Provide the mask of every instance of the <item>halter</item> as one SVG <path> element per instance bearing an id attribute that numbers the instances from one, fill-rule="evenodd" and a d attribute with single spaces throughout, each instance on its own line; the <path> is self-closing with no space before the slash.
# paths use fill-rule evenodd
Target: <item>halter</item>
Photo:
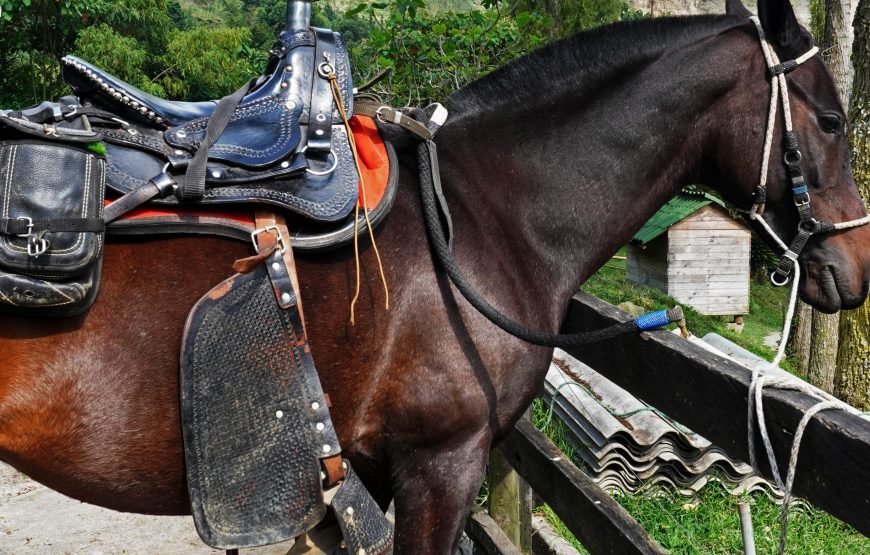
<path id="1" fill-rule="evenodd" d="M 760 20 L 756 17 L 750 17 L 751 21 L 755 24 L 771 81 L 771 95 L 759 185 L 756 189 L 754 204 L 749 213 L 749 219 L 758 223 L 784 252 L 775 271 L 770 276 L 772 283 L 779 287 L 787 284 L 802 252 L 813 235 L 845 230 L 870 224 L 870 215 L 855 220 L 839 223 L 817 220 L 813 215 L 808 186 L 803 176 L 801 165 L 802 156 L 798 144 L 797 136 L 794 132 L 787 83 L 785 76 L 818 53 L 818 47 L 814 47 L 796 59 L 780 62 L 772 46 L 766 39 Z M 768 171 L 778 106 L 780 101 L 783 107 L 785 152 L 784 161 L 791 183 L 794 202 L 800 217 L 797 234 L 789 246 L 783 241 L 762 217 L 765 208 L 767 189 Z"/>

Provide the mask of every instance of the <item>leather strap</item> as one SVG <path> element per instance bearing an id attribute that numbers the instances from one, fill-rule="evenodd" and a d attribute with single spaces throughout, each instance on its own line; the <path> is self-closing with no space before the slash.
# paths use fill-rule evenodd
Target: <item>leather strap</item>
<path id="1" fill-rule="evenodd" d="M 382 103 L 364 99 L 355 100 L 354 108 L 356 114 L 370 117 L 382 123 L 397 125 L 424 141 L 430 141 L 433 137 L 432 131 L 424 124 L 412 118 L 401 111 L 393 108 Z"/>
<path id="2" fill-rule="evenodd" d="M 168 196 L 176 191 L 176 183 L 174 179 L 170 174 L 163 172 L 149 181 L 146 185 L 142 187 L 124 195 L 104 208 L 103 213 L 103 220 L 106 225 L 145 203 L 155 198 Z"/>
<path id="3" fill-rule="evenodd" d="M 333 97 L 329 80 L 319 70 L 322 63 L 329 63 L 335 72 L 336 64 L 336 49 L 333 31 L 315 28 L 316 44 L 314 61 L 309 119 L 307 146 L 308 152 L 329 152 L 332 148 Z"/>
<path id="4" fill-rule="evenodd" d="M 23 237 L 36 232 L 93 232 L 98 233 L 105 231 L 105 225 L 102 219 L 96 218 L 41 219 L 19 218 L 2 218 L 0 222 L 0 235 L 18 235 Z"/>
<path id="5" fill-rule="evenodd" d="M 284 263 L 288 269 L 289 279 L 292 286 L 294 298 L 298 308 L 304 331 L 307 334 L 303 305 L 301 297 L 300 290 L 291 240 L 291 236 L 283 217 L 272 212 L 266 211 L 256 211 L 255 216 L 255 224 L 257 230 L 271 230 L 255 236 L 259 251 L 263 252 L 273 248 L 275 243 L 283 244 L 284 250 L 281 254 Z"/>
<path id="6" fill-rule="evenodd" d="M 221 136 L 231 120 L 236 109 L 243 99 L 253 88 L 257 81 L 253 79 L 234 93 L 220 100 L 208 121 L 205 137 L 197 150 L 188 167 L 185 180 L 178 190 L 178 195 L 181 200 L 198 200 L 204 195 L 209 151 Z"/>

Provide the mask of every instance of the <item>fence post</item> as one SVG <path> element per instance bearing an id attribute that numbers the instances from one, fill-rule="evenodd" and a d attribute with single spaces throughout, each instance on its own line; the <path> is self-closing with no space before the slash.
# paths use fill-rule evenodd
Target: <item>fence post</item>
<path id="1" fill-rule="evenodd" d="M 532 490 L 510 465 L 505 457 L 499 450 L 495 449 L 490 453 L 488 477 L 489 491 L 489 514 L 516 547 L 524 554 L 530 554 L 532 550 Z"/>

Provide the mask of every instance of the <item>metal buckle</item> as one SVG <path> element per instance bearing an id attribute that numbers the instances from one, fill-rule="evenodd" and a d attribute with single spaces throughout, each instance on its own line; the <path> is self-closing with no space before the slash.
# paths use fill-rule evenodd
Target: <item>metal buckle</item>
<path id="1" fill-rule="evenodd" d="M 20 234 L 16 237 L 24 238 L 28 238 L 33 234 L 33 230 L 34 226 L 32 218 L 28 217 L 20 217 L 16 220 L 25 222 L 28 230 L 26 234 Z"/>
<path id="2" fill-rule="evenodd" d="M 798 196 L 795 196 L 794 199 L 795 206 L 800 207 L 808 205 L 812 202 L 808 193 L 801 194 L 806 196 L 806 200 L 804 201 L 800 201 L 798 200 Z"/>
<path id="3" fill-rule="evenodd" d="M 257 241 L 258 236 L 264 233 L 275 232 L 279 249 L 282 254 L 286 253 L 287 248 L 285 240 L 279 228 L 273 224 L 256 230 L 251 233 L 251 238 L 256 253 L 260 255 L 260 250 Z"/>

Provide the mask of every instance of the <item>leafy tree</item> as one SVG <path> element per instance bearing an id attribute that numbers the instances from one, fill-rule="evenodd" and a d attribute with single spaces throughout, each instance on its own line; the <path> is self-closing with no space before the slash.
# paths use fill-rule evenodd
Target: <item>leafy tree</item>
<path id="1" fill-rule="evenodd" d="M 250 59 L 250 30 L 246 28 L 197 28 L 187 31 L 176 31 L 170 39 L 164 59 L 166 69 L 157 81 L 171 97 L 195 100 L 218 99 L 242 85 L 256 73 Z"/>

